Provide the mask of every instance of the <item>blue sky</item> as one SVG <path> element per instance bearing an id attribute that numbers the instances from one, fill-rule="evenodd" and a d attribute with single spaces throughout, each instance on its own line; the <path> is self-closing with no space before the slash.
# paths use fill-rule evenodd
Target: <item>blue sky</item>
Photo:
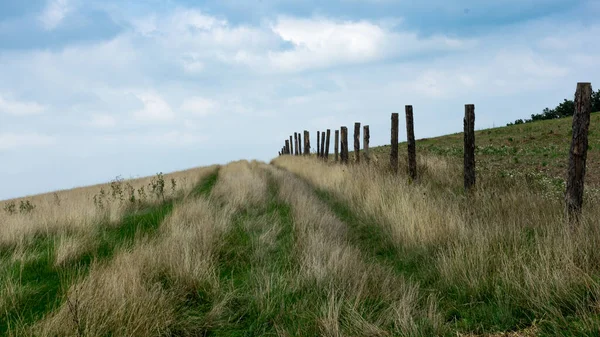
<path id="1" fill-rule="evenodd" d="M 133 177 L 241 159 L 271 160 L 289 133 L 330 129 L 360 121 L 371 126 L 372 145 L 388 143 L 390 112 L 403 112 L 405 104 L 414 105 L 416 136 L 420 138 L 461 131 L 465 103 L 476 104 L 477 128 L 498 126 L 554 106 L 574 93 L 577 81 L 600 82 L 600 46 L 596 37 L 600 35 L 600 0 L 399 1 L 385 0 L 305 0 L 215 0 L 207 1 L 145 0 L 129 1 L 117 0 L 1 0 L 0 11 L 0 199 L 108 181 L 116 176 Z"/>

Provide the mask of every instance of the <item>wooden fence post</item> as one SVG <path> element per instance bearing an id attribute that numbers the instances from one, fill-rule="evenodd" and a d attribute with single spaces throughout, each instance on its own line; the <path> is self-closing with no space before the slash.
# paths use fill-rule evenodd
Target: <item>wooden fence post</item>
<path id="1" fill-rule="evenodd" d="M 298 141 L 297 134 L 298 133 L 294 132 L 294 155 L 298 156 Z"/>
<path id="2" fill-rule="evenodd" d="M 317 153 L 317 157 L 320 157 L 320 144 L 321 142 L 320 137 L 320 133 L 321 132 L 317 131 L 317 147 L 316 151 Z"/>
<path id="3" fill-rule="evenodd" d="M 329 151 L 330 143 L 330 129 L 327 129 L 326 132 L 326 138 L 325 155 L 325 160 L 328 160 Z"/>
<path id="4" fill-rule="evenodd" d="M 335 156 L 335 162 L 338 162 L 339 152 L 339 130 L 335 130 L 335 142 L 334 146 Z"/>
<path id="5" fill-rule="evenodd" d="M 325 159 L 325 132 L 321 132 L 321 146 L 320 150 L 321 158 Z"/>
<path id="6" fill-rule="evenodd" d="M 398 173 L 398 144 L 399 131 L 398 129 L 399 121 L 398 117 L 399 117 L 398 113 L 392 113 L 391 118 L 391 138 L 390 161 L 390 165 L 392 173 Z"/>
<path id="7" fill-rule="evenodd" d="M 408 156 L 408 169 L 409 177 L 414 181 L 417 177 L 416 149 L 416 145 L 415 141 L 414 130 L 413 109 L 412 105 L 405 105 L 406 120 L 407 134 Z"/>
<path id="8" fill-rule="evenodd" d="M 347 127 L 343 126 L 341 128 L 341 162 L 344 164 L 348 164 L 348 136 Z"/>
<path id="9" fill-rule="evenodd" d="M 310 155 L 310 148 L 311 150 L 310 143 L 310 136 L 309 131 L 305 130 L 304 131 L 304 155 Z"/>
<path id="10" fill-rule="evenodd" d="M 289 140 L 285 140 L 285 147 L 286 151 L 285 149 L 286 154 L 288 154 L 289 156 L 290 152 L 290 144 Z"/>
<path id="11" fill-rule="evenodd" d="M 586 170 L 586 164 L 588 144 L 588 134 L 590 121 L 592 88 L 590 83 L 577 83 L 577 85 L 574 102 L 575 108 L 572 124 L 572 141 L 570 149 L 567 183 L 565 196 L 566 208 L 566 212 L 570 223 L 574 224 L 578 222 L 582 211 L 584 188 L 584 181 Z"/>
<path id="12" fill-rule="evenodd" d="M 475 125 L 475 109 L 473 104 L 465 104 L 464 131 L 464 187 L 466 191 L 470 190 L 476 183 L 475 160 L 475 133 L 474 129 Z"/>
<path id="13" fill-rule="evenodd" d="M 298 155 L 302 155 L 303 154 L 302 149 L 302 136 L 300 132 L 296 133 L 298 134 Z"/>
<path id="14" fill-rule="evenodd" d="M 366 125 L 363 128 L 363 143 L 364 155 L 364 159 L 365 163 L 369 163 L 370 159 L 369 152 L 369 146 L 370 136 L 369 127 L 370 126 Z"/>
<path id="15" fill-rule="evenodd" d="M 292 155 L 294 154 L 294 150 L 293 145 L 294 147 L 293 138 L 291 134 L 289 137 L 290 150 L 289 154 Z"/>
<path id="16" fill-rule="evenodd" d="M 354 128 L 354 152 L 355 162 L 358 163 L 360 162 L 360 125 L 362 125 L 358 122 L 356 122 Z"/>

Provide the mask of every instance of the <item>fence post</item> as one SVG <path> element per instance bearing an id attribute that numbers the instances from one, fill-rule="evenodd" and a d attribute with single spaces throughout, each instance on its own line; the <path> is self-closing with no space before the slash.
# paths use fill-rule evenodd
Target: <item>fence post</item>
<path id="1" fill-rule="evenodd" d="M 285 148 L 286 150 L 285 149 L 286 154 L 290 154 L 290 144 L 289 140 L 286 139 L 285 142 Z"/>
<path id="2" fill-rule="evenodd" d="M 298 156 L 298 143 L 297 134 L 298 133 L 294 132 L 294 155 Z"/>
<path id="3" fill-rule="evenodd" d="M 293 146 L 294 148 L 293 138 L 291 134 L 289 137 L 290 150 L 289 154 L 293 156 L 294 150 Z"/>
<path id="4" fill-rule="evenodd" d="M 354 126 L 354 150 L 355 162 L 358 163 L 360 162 L 360 125 L 362 125 L 358 122 L 356 122 Z"/>
<path id="5" fill-rule="evenodd" d="M 466 191 L 470 190 L 476 183 L 475 160 L 475 133 L 474 129 L 475 125 L 475 109 L 473 104 L 465 104 L 464 131 L 464 187 Z"/>
<path id="6" fill-rule="evenodd" d="M 370 138 L 369 125 L 365 125 L 363 128 L 363 143 L 364 155 L 364 159 L 365 163 L 369 163 L 370 159 L 369 152 L 369 144 Z"/>
<path id="7" fill-rule="evenodd" d="M 320 137 L 320 133 L 321 132 L 317 131 L 317 147 L 316 151 L 317 153 L 317 157 L 320 157 L 320 144 L 321 142 Z"/>
<path id="8" fill-rule="evenodd" d="M 412 105 L 405 105 L 406 120 L 407 134 L 408 156 L 408 169 L 409 177 L 414 181 L 417 177 L 416 151 L 414 131 L 413 109 Z"/>
<path id="9" fill-rule="evenodd" d="M 325 132 L 321 132 L 321 146 L 320 150 L 321 158 L 325 159 Z"/>
<path id="10" fill-rule="evenodd" d="M 297 133 L 298 137 L 298 155 L 302 155 L 303 154 L 302 149 L 302 136 L 300 132 Z"/>
<path id="11" fill-rule="evenodd" d="M 335 130 L 335 142 L 334 146 L 335 156 L 335 162 L 338 162 L 339 150 L 339 130 Z"/>
<path id="12" fill-rule="evenodd" d="M 310 148 L 311 150 L 310 143 L 310 136 L 309 131 L 305 130 L 304 131 L 304 155 L 310 155 Z"/>
<path id="13" fill-rule="evenodd" d="M 325 155 L 325 160 L 328 160 L 329 151 L 330 143 L 330 129 L 327 129 L 326 132 L 326 138 Z"/>
<path id="14" fill-rule="evenodd" d="M 391 138 L 390 161 L 390 166 L 393 173 L 398 173 L 398 142 L 399 132 L 398 128 L 399 122 L 399 117 L 398 113 L 392 113 L 391 118 Z"/>
<path id="15" fill-rule="evenodd" d="M 584 187 L 584 181 L 586 170 L 586 164 L 588 144 L 588 134 L 590 121 L 592 88 L 590 83 L 577 83 L 577 85 L 574 102 L 575 108 L 572 124 L 572 141 L 570 149 L 568 174 L 565 198 L 567 216 L 571 225 L 578 222 L 582 211 Z"/>
<path id="16" fill-rule="evenodd" d="M 344 164 L 348 164 L 348 136 L 347 127 L 343 126 L 341 128 L 341 162 Z"/>

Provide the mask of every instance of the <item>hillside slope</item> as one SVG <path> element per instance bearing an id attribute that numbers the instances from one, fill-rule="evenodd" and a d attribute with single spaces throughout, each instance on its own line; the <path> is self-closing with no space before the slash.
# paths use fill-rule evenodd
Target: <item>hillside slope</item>
<path id="1" fill-rule="evenodd" d="M 109 184 L 29 198 L 37 207 L 2 215 L 0 233 L 0 335 L 15 336 L 479 336 L 595 336 L 600 330 L 600 237 L 598 227 L 599 209 L 588 201 L 578 228 L 566 226 L 561 193 L 545 193 L 557 186 L 540 184 L 540 175 L 516 174 L 538 166 L 519 166 L 488 148 L 501 148 L 505 138 L 512 137 L 526 163 L 554 158 L 533 144 L 546 145 L 553 136 L 541 126 L 555 125 L 559 135 L 566 120 L 530 124 L 534 139 L 514 127 L 479 131 L 480 176 L 472 194 L 463 193 L 459 134 L 419 142 L 419 183 L 410 182 L 405 173 L 389 174 L 386 147 L 373 149 L 380 156 L 368 164 L 343 166 L 311 157 L 283 156 L 267 163 L 241 161 L 133 181 L 115 181 Z M 563 136 L 553 146 L 563 144 Z"/>
<path id="2" fill-rule="evenodd" d="M 548 120 L 476 131 L 476 154 L 477 164 L 480 170 L 491 172 L 501 175 L 532 173 L 536 174 L 540 173 L 560 184 L 560 181 L 564 181 L 567 170 L 572 131 L 572 117 L 553 120 Z M 458 162 L 462 161 L 463 149 L 463 133 L 457 133 L 434 138 L 422 139 L 416 141 L 418 153 L 438 155 L 447 157 Z M 600 188 L 600 113 L 592 113 L 589 132 L 589 143 L 586 180 L 586 185 L 593 188 Z M 380 156 L 389 154 L 389 146 L 373 147 L 373 152 Z M 401 147 L 401 154 L 406 153 L 405 148 Z M 405 146 L 406 142 L 400 145 Z"/>

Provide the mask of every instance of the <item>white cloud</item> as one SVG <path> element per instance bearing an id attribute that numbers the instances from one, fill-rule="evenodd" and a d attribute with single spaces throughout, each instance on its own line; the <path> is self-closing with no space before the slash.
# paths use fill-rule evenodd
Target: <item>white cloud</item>
<path id="1" fill-rule="evenodd" d="M 181 110 L 192 114 L 198 116 L 205 116 L 216 113 L 216 112 L 219 107 L 218 103 L 216 101 L 202 97 L 195 96 L 197 97 L 192 97 L 187 99 L 183 102 L 181 106 Z"/>
<path id="2" fill-rule="evenodd" d="M 47 30 L 52 30 L 59 26 L 68 14 L 73 10 L 72 5 L 69 0 L 48 0 L 46 7 L 39 17 L 39 19 L 43 27 Z"/>
<path id="3" fill-rule="evenodd" d="M 300 71 L 315 68 L 321 68 L 338 65 L 370 62 L 392 57 L 426 52 L 456 50 L 473 45 L 475 41 L 454 39 L 442 35 L 422 38 L 415 33 L 407 31 L 392 31 L 393 25 L 383 23 L 380 25 L 374 22 L 364 21 L 337 21 L 325 18 L 316 18 L 304 19 L 285 17 L 281 17 L 271 28 L 280 38 L 292 44 L 293 49 L 269 51 L 268 58 L 272 66 L 282 71 Z"/>
<path id="4" fill-rule="evenodd" d="M 20 116 L 35 115 L 43 113 L 46 109 L 46 107 L 42 105 L 35 102 L 21 102 L 4 97 L 0 94 L 0 113 L 2 113 Z"/>
<path id="5" fill-rule="evenodd" d="M 35 133 L 2 133 L 0 136 L 0 150 L 10 150 L 26 148 L 41 147 L 45 147 L 55 144 L 55 138 L 46 135 Z"/>
<path id="6" fill-rule="evenodd" d="M 149 92 L 143 92 L 134 94 L 138 99 L 144 106 L 142 109 L 134 112 L 134 117 L 138 120 L 148 122 L 153 122 L 168 121 L 173 119 L 175 115 L 170 106 L 161 96 L 155 93 Z"/>
<path id="7" fill-rule="evenodd" d="M 94 127 L 101 128 L 111 128 L 115 126 L 116 124 L 116 120 L 113 116 L 104 114 L 94 114 L 91 119 L 89 123 L 89 125 Z"/>

